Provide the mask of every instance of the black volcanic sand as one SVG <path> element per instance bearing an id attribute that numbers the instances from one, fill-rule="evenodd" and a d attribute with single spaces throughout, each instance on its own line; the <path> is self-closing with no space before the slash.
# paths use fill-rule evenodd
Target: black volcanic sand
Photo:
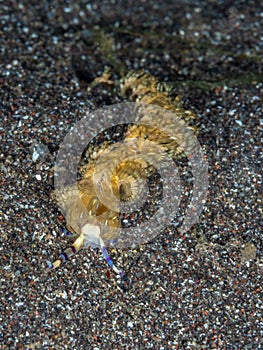
<path id="1" fill-rule="evenodd" d="M 0 311 L 0 349 L 7 349 L 108 349 L 262 349 L 263 340 L 262 243 L 262 101 L 262 32 L 263 10 L 258 1 L 178 1 L 175 6 L 173 1 L 106 1 L 89 3 L 85 1 L 11 1 L 5 0 L 0 5 L 1 162 Z M 98 250 L 86 249 L 55 271 L 46 271 L 46 258 L 54 259 L 68 244 L 59 231 L 59 227 L 65 224 L 63 216 L 49 196 L 53 188 L 53 173 L 57 151 L 67 132 L 86 111 L 121 102 L 122 98 L 110 83 L 90 85 L 94 78 L 102 75 L 108 68 L 115 83 L 130 70 L 142 69 L 173 86 L 172 93 L 181 95 L 185 108 L 193 110 L 198 116 L 199 140 L 203 147 L 209 167 L 209 190 L 206 203 L 198 222 L 184 234 L 178 232 L 176 223 L 167 223 L 167 227 L 158 237 L 147 244 L 129 249 L 111 249 L 112 258 L 125 272 L 125 278 L 120 281 L 108 267 Z"/>

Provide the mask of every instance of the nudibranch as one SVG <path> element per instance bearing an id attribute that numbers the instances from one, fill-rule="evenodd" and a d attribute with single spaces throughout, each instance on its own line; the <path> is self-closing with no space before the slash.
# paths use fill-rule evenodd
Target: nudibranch
<path id="1" fill-rule="evenodd" d="M 187 123 L 197 117 L 190 111 L 183 109 L 179 98 L 172 98 L 160 85 L 154 77 L 143 72 L 129 74 L 120 82 L 120 89 L 123 96 L 134 102 L 141 102 L 149 107 L 149 115 L 147 113 L 127 129 L 124 140 L 127 141 L 132 140 L 132 145 L 127 151 L 130 158 L 130 152 L 134 152 L 134 158 L 119 162 L 120 159 L 125 159 L 125 150 L 116 148 L 115 159 L 104 157 L 105 161 L 98 166 L 96 161 L 100 156 L 101 151 L 107 149 L 105 143 L 97 147 L 95 159 L 88 159 L 88 163 L 81 167 L 80 172 L 82 178 L 78 181 L 77 188 L 68 187 L 55 193 L 65 217 L 68 230 L 63 229 L 63 233 L 75 240 L 73 244 L 61 254 L 55 262 L 48 262 L 48 268 L 56 268 L 81 249 L 89 246 L 100 249 L 103 256 L 110 267 L 119 275 L 123 274 L 122 270 L 116 267 L 109 255 L 106 247 L 109 242 L 118 239 L 116 232 L 122 225 L 118 208 L 109 209 L 99 197 L 94 184 L 94 172 L 103 173 L 106 169 L 110 175 L 102 183 L 100 190 L 106 198 L 108 194 L 113 194 L 119 201 L 128 201 L 136 197 L 146 177 L 151 175 L 149 164 L 159 164 L 165 157 L 174 158 L 183 153 L 186 146 L 184 142 L 189 142 L 188 148 L 194 146 L 195 141 L 190 138 L 186 141 L 185 130 L 180 120 Z M 165 119 L 162 114 L 155 113 L 151 105 L 156 105 L 171 112 L 172 118 Z M 173 130 L 175 137 L 171 137 L 165 130 Z M 154 118 L 155 123 L 151 124 Z"/>

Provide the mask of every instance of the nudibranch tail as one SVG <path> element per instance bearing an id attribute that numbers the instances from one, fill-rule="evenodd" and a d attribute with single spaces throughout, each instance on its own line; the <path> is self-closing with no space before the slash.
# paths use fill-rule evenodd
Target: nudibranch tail
<path id="1" fill-rule="evenodd" d="M 76 254 L 82 247 L 84 243 L 83 237 L 79 236 L 72 245 L 63 252 L 60 255 L 57 260 L 53 263 L 52 263 L 49 261 L 47 261 L 47 264 L 48 268 L 53 269 L 54 269 L 58 267 L 72 256 Z"/>
<path id="2" fill-rule="evenodd" d="M 108 264 L 114 271 L 115 273 L 120 275 L 121 276 L 123 275 L 123 271 L 117 268 L 114 264 L 109 254 L 108 253 L 107 249 L 102 239 L 100 237 L 101 251 L 101 252 L 104 258 Z"/>
<path id="3" fill-rule="evenodd" d="M 48 260 L 47 263 L 48 268 L 53 269 L 57 268 L 72 256 L 76 254 L 82 247 L 89 246 L 90 242 L 85 240 L 85 235 L 81 234 L 80 234 L 73 244 L 63 252 L 60 255 L 56 261 L 52 263 Z M 110 267 L 112 268 L 115 273 L 121 276 L 123 275 L 123 271 L 117 268 L 114 264 L 108 252 L 105 244 L 102 239 L 98 236 L 98 242 L 97 247 L 99 246 L 101 250 L 102 255 Z M 74 237 L 75 235 L 66 229 L 61 227 L 61 231 L 68 237 Z M 90 225 L 86 225 L 88 230 Z M 84 230 L 81 232 L 85 232 Z"/>

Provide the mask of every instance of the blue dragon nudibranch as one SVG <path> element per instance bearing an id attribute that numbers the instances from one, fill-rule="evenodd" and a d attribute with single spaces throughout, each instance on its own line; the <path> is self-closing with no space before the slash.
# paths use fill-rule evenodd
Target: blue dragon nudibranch
<path id="1" fill-rule="evenodd" d="M 123 96 L 135 102 L 141 102 L 149 107 L 148 111 L 140 116 L 139 123 L 129 126 L 124 140 L 133 142 L 127 151 L 127 157 L 124 150 L 116 148 L 114 158 L 104 156 L 104 161 L 99 164 L 95 163 L 105 149 L 105 144 L 98 146 L 96 159 L 88 159 L 88 163 L 83 166 L 80 170 L 82 177 L 78 182 L 77 188 L 68 187 L 60 191 L 56 191 L 56 199 L 64 213 L 69 231 L 62 229 L 63 233 L 75 240 L 73 244 L 61 254 L 55 262 L 48 262 L 48 268 L 56 268 L 81 249 L 88 246 L 99 247 L 104 258 L 108 264 L 118 275 L 123 275 L 122 271 L 115 266 L 107 251 L 106 244 L 118 238 L 118 229 L 122 227 L 118 207 L 110 209 L 101 200 L 98 195 L 98 191 L 104 194 L 104 199 L 111 195 L 115 196 L 120 201 L 128 201 L 137 196 L 146 177 L 151 175 L 149 164 L 159 164 L 163 158 L 179 156 L 185 151 L 183 147 L 192 147 L 193 140 L 185 138 L 185 129 L 181 127 L 180 119 L 186 122 L 196 118 L 193 113 L 182 108 L 179 98 L 172 98 L 168 93 L 159 88 L 160 84 L 155 78 L 143 72 L 138 73 L 130 74 L 121 82 L 121 89 Z M 151 103 L 172 112 L 172 117 L 167 119 L 150 107 Z M 99 174 L 97 188 L 94 182 L 94 175 Z M 174 137 L 169 136 L 169 130 L 173 130 Z"/>

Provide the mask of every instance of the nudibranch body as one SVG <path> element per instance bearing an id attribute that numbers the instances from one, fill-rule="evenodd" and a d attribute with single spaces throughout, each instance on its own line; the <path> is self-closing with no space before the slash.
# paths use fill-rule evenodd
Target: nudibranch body
<path id="1" fill-rule="evenodd" d="M 180 156 L 186 148 L 192 147 L 193 139 L 185 137 L 185 124 L 196 117 L 193 113 L 182 108 L 179 98 L 173 98 L 166 92 L 159 88 L 159 82 L 149 74 L 139 72 L 130 74 L 121 82 L 121 91 L 124 96 L 134 102 L 141 102 L 147 106 L 146 111 L 134 125 L 130 125 L 125 135 L 124 141 L 130 142 L 129 147 L 114 150 L 115 157 L 105 157 L 107 151 L 106 142 L 95 149 L 95 157 L 88 159 L 88 163 L 81 167 L 80 172 L 82 178 L 78 181 L 77 186 L 69 186 L 56 192 L 56 197 L 65 216 L 68 230 L 63 230 L 65 234 L 76 238 L 71 247 L 65 250 L 54 263 L 48 263 L 49 268 L 57 268 L 66 260 L 83 248 L 88 246 L 100 248 L 103 256 L 109 265 L 117 274 L 122 275 L 122 271 L 114 265 L 105 247 L 113 240 L 118 240 L 118 230 L 121 226 L 120 214 L 117 205 L 106 206 L 107 199 L 115 197 L 119 201 L 129 201 L 137 196 L 144 181 L 151 173 L 149 165 L 161 163 L 162 159 Z M 156 105 L 169 111 L 171 116 L 167 118 L 153 109 L 150 105 Z M 97 160 L 103 152 L 104 160 L 98 164 Z M 129 156 L 124 162 L 119 160 L 125 158 L 126 149 Z M 173 137 L 168 131 L 173 130 Z M 71 236 L 69 231 L 75 233 Z M 96 184 L 93 179 L 97 179 Z M 100 199 L 104 197 L 105 201 Z"/>

